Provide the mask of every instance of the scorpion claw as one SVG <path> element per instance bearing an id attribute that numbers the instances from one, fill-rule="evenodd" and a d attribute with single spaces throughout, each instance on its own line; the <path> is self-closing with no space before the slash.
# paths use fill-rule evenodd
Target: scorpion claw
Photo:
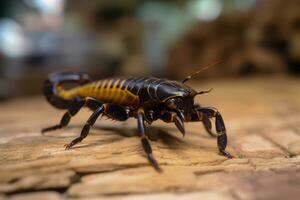
<path id="1" fill-rule="evenodd" d="M 177 128 L 179 129 L 183 136 L 185 136 L 185 130 L 183 120 L 178 116 L 177 115 L 174 122 Z"/>
<path id="2" fill-rule="evenodd" d="M 176 111 L 177 116 L 179 117 L 181 121 L 185 121 L 185 117 L 184 114 L 180 111 Z"/>

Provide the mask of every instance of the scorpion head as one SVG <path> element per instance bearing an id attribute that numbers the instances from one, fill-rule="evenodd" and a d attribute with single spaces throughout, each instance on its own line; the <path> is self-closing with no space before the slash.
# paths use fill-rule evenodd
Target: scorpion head
<path id="1" fill-rule="evenodd" d="M 193 89 L 190 87 L 182 83 L 175 81 L 169 81 L 160 85 L 160 86 L 157 91 L 157 97 L 165 104 L 168 109 L 173 110 L 185 118 L 188 119 L 192 110 L 194 106 L 194 99 L 196 95 L 206 93 L 211 91 L 212 90 L 198 92 Z"/>
<path id="2" fill-rule="evenodd" d="M 190 80 L 201 72 L 223 61 L 218 61 L 216 62 L 211 64 L 188 76 L 180 82 L 172 82 L 172 84 L 176 89 L 171 92 L 168 97 L 163 100 L 166 104 L 168 108 L 175 110 L 181 114 L 181 116 L 183 112 L 185 119 L 189 120 L 190 113 L 192 112 L 194 105 L 194 99 L 196 95 L 204 94 L 205 93 L 209 93 L 212 89 L 212 88 L 208 90 L 198 92 L 194 90 L 190 87 L 184 83 Z M 166 87 L 167 90 L 171 87 Z"/>

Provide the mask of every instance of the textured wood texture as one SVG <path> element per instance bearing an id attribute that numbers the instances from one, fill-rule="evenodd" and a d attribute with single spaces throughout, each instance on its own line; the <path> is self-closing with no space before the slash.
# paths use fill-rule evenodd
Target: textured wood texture
<path id="1" fill-rule="evenodd" d="M 262 79 L 257 79 L 216 81 L 194 84 L 197 89 L 207 89 L 213 87 L 213 92 L 200 96 L 197 100 L 203 105 L 209 105 L 217 107 L 222 113 L 228 130 L 229 142 L 228 150 L 234 155 L 234 159 L 229 160 L 219 155 L 216 146 L 216 140 L 205 133 L 201 123 L 190 123 L 186 125 L 186 135 L 184 139 L 174 125 L 157 122 L 147 129 L 153 148 L 154 154 L 165 173 L 159 174 L 150 167 L 141 148 L 140 140 L 136 136 L 136 122 L 132 120 L 122 123 L 102 119 L 97 121 L 95 128 L 91 130 L 91 134 L 80 144 L 74 148 L 66 151 L 63 146 L 80 133 L 80 129 L 91 113 L 85 109 L 72 119 L 69 128 L 49 133 L 44 136 L 40 134 L 40 129 L 58 122 L 63 112 L 56 110 L 46 103 L 42 97 L 26 98 L 0 104 L 0 199 L 113 199 L 215 199 L 226 200 L 255 199 L 294 199 L 300 195 L 300 80 L 282 78 Z"/>

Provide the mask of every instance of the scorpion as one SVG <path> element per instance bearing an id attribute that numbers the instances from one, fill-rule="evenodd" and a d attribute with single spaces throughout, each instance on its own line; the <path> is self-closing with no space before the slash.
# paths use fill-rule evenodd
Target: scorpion
<path id="1" fill-rule="evenodd" d="M 104 115 L 116 121 L 124 121 L 132 117 L 137 120 L 138 134 L 141 140 L 142 146 L 151 165 L 158 171 L 162 171 L 153 154 L 150 143 L 146 134 L 145 123 L 150 124 L 159 119 L 168 123 L 174 123 L 184 137 L 185 133 L 184 122 L 202 122 L 207 133 L 212 136 L 217 137 L 217 145 L 220 154 L 229 158 L 232 158 L 231 154 L 225 150 L 227 143 L 227 138 L 225 125 L 222 117 L 219 111 L 213 107 L 204 107 L 194 101 L 195 96 L 210 92 L 212 89 L 199 92 L 184 84 L 200 71 L 187 77 L 181 82 L 173 80 L 151 77 L 114 78 L 104 79 L 92 82 L 88 75 L 79 73 L 61 73 L 51 74 L 44 83 L 43 92 L 48 102 L 57 108 L 66 110 L 61 119 L 59 124 L 43 129 L 42 133 L 62 128 L 68 125 L 71 118 L 78 113 L 81 108 L 85 107 L 89 108 L 93 112 L 83 127 L 80 135 L 64 147 L 69 149 L 83 140 L 88 135 L 91 128 L 95 123 L 98 118 Z M 211 118 L 215 118 L 215 123 L 216 135 L 212 130 Z M 76 84 L 76 86 L 66 89 L 65 84 Z"/>

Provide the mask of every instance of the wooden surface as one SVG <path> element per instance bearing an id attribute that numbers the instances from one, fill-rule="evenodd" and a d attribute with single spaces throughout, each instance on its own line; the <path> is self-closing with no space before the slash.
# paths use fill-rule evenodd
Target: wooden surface
<path id="1" fill-rule="evenodd" d="M 136 122 L 132 120 L 122 123 L 102 119 L 98 121 L 88 137 L 73 149 L 66 151 L 63 146 L 78 135 L 82 126 L 91 113 L 86 110 L 81 111 L 71 122 L 69 128 L 49 133 L 44 136 L 40 134 L 41 128 L 58 123 L 63 112 L 52 108 L 42 97 L 38 97 L 15 100 L 0 104 L 0 199 L 117 199 L 208 199 L 219 200 L 264 199 L 298 199 L 300 192 L 300 81 L 295 79 L 280 78 L 256 79 L 213 81 L 194 85 L 199 90 L 214 87 L 213 92 L 198 97 L 197 101 L 204 105 L 217 107 L 223 115 L 228 131 L 229 144 L 228 149 L 236 158 L 229 160 L 218 154 L 215 139 L 208 136 L 205 132 L 201 123 L 192 123 L 186 124 L 186 135 L 184 139 L 174 125 L 157 122 L 147 129 L 148 135 L 151 139 L 154 153 L 164 172 L 160 175 L 149 165 L 142 150 L 139 138 L 136 135 Z"/>

